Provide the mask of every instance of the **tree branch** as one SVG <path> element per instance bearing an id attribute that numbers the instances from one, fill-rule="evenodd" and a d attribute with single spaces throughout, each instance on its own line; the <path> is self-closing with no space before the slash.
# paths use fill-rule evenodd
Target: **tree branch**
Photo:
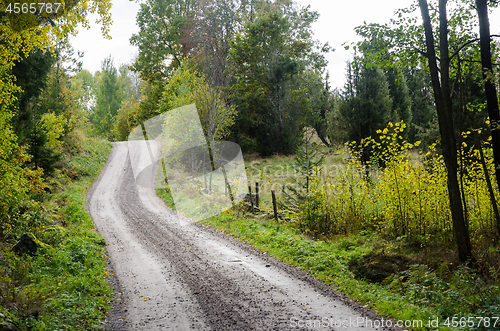
<path id="1" fill-rule="evenodd" d="M 459 48 L 450 56 L 450 60 L 454 58 L 453 57 L 457 56 L 461 50 L 462 50 L 467 46 L 475 42 L 480 41 L 480 39 L 478 38 L 476 38 L 469 41 L 464 44 Z M 490 38 L 495 37 L 500 37 L 500 35 L 490 35 Z"/>
<path id="2" fill-rule="evenodd" d="M 463 58 L 465 59 L 460 59 L 461 61 L 473 63 L 482 63 L 482 61 L 478 60 L 467 59 Z M 500 65 L 500 63 L 492 63 L 493 65 L 498 66 Z"/>
<path id="3" fill-rule="evenodd" d="M 429 55 L 425 52 L 418 49 L 414 47 L 413 49 L 418 53 L 422 55 L 427 58 L 428 56 Z"/>
<path id="4" fill-rule="evenodd" d="M 177 57 L 177 56 L 170 43 L 168 43 L 165 39 L 164 41 L 165 45 L 171 50 L 171 53 L 177 62 L 180 67 L 181 63 L 180 61 Z M 168 27 L 165 22 L 164 19 L 161 19 L 162 22 L 166 30 L 166 32 L 168 31 Z"/>

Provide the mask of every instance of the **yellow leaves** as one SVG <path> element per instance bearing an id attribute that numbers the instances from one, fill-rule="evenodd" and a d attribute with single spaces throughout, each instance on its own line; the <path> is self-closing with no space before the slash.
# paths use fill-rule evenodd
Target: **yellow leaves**
<path id="1" fill-rule="evenodd" d="M 465 147 L 463 148 L 467 147 L 467 146 L 466 142 L 462 142 L 462 147 Z"/>
<path id="2" fill-rule="evenodd" d="M 63 115 L 56 115 L 53 113 L 46 113 L 41 116 L 40 124 L 41 128 L 45 131 L 48 139 L 47 146 L 51 148 L 54 148 L 56 152 L 61 152 L 61 147 L 63 142 L 58 139 L 63 135 L 65 130 L 64 128 L 67 122 Z"/>

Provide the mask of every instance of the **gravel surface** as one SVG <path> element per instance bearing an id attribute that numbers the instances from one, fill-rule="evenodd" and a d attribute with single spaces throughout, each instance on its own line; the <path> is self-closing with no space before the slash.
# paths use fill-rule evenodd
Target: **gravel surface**
<path id="1" fill-rule="evenodd" d="M 141 151 L 129 150 L 127 142 L 114 143 L 112 153 L 98 180 L 89 194 L 89 210 L 98 230 L 106 240 L 110 272 L 110 281 L 115 291 L 116 299 L 106 327 L 112 330 L 351 330 L 383 330 L 359 322 L 367 319 L 380 322 L 380 318 L 373 313 L 348 300 L 327 286 L 296 268 L 287 265 L 235 239 L 187 219 L 168 208 L 156 194 L 153 186 L 156 170 L 152 166 L 137 186 L 130 161 L 138 159 L 137 155 L 130 155 Z M 152 147 L 158 147 L 153 140 Z"/>

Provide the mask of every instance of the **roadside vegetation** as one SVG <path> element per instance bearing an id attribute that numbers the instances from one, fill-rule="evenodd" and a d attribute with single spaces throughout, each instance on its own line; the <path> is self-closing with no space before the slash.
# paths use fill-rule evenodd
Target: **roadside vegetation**
<path id="1" fill-rule="evenodd" d="M 108 274 L 106 260 L 105 241 L 96 231 L 92 222 L 86 211 L 86 196 L 93 183 L 97 178 L 111 150 L 111 143 L 101 138 L 91 138 L 80 135 L 78 144 L 64 151 L 61 169 L 56 169 L 54 175 L 45 179 L 45 190 L 33 196 L 31 208 L 21 212 L 15 223 L 11 222 L 11 227 L 3 231 L 0 258 L 0 323 L 10 327 L 14 326 L 19 330 L 72 330 L 97 329 L 101 327 L 112 298 L 112 292 L 106 280 Z M 11 250 L 19 237 L 29 233 L 36 243 L 36 251 L 31 251 L 21 255 Z"/>
<path id="2" fill-rule="evenodd" d="M 98 329 L 106 315 L 112 295 L 106 279 L 107 271 L 104 240 L 96 232 L 86 211 L 86 195 L 106 161 L 111 149 L 109 141 L 89 135 L 88 115 L 89 93 L 85 80 L 75 77 L 81 68 L 80 55 L 75 53 L 68 41 L 70 35 L 76 33 L 79 24 L 87 22 L 87 18 L 81 13 L 97 13 L 101 23 L 103 34 L 107 35 L 110 22 L 109 1 L 81 1 L 66 4 L 57 13 L 40 11 L 35 15 L 12 12 L 12 3 L 1 1 L 0 6 L 5 9 L 0 16 L 0 110 L 0 330 L 73 330 Z"/>

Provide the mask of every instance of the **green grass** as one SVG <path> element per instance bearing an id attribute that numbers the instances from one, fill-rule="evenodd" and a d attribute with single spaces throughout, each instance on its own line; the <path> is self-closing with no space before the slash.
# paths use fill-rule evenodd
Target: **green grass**
<path id="1" fill-rule="evenodd" d="M 86 194 L 99 174 L 111 150 L 111 144 L 105 140 L 94 138 L 89 138 L 82 142 L 78 154 L 71 156 L 67 155 L 63 166 L 49 182 L 52 194 L 42 195 L 44 209 L 42 226 L 34 233 L 40 241 L 50 246 L 46 248 L 39 248 L 35 256 L 18 256 L 12 253 L 8 246 L 3 247 L 0 285 L 3 290 L 2 307 L 0 307 L 0 319 L 15 325 L 21 330 L 93 330 L 101 328 L 112 299 L 112 292 L 106 280 L 107 270 L 104 239 L 96 232 L 91 219 L 86 211 Z M 75 178 L 70 181 L 69 176 Z"/>
<path id="2" fill-rule="evenodd" d="M 248 181 L 252 184 L 252 193 L 255 189 L 255 183 L 259 182 L 260 200 L 265 205 L 270 204 L 272 200 L 271 195 L 271 190 L 274 190 L 279 200 L 284 185 L 294 184 L 293 178 L 298 178 L 299 173 L 295 163 L 294 156 L 275 155 L 267 158 L 262 158 L 255 154 L 244 155 Z M 344 155 L 339 152 L 335 152 L 325 147 L 320 146 L 321 153 L 324 157 L 324 166 L 326 171 L 334 171 L 338 166 L 342 166 Z"/>

